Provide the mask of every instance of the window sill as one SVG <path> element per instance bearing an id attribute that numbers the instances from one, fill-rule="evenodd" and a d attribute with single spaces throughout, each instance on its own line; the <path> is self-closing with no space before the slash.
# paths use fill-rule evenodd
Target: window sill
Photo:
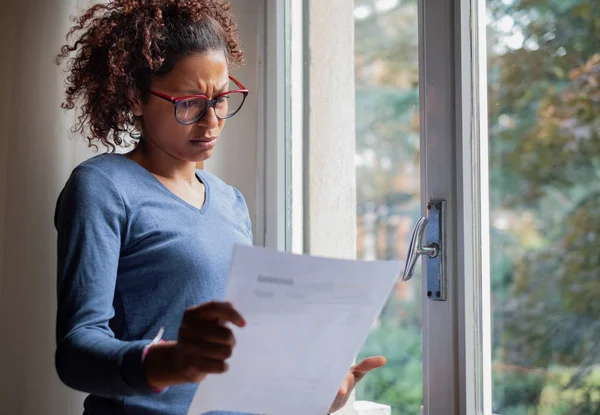
<path id="1" fill-rule="evenodd" d="M 391 415 L 391 406 L 368 401 L 354 401 L 354 413 L 357 415 Z"/>

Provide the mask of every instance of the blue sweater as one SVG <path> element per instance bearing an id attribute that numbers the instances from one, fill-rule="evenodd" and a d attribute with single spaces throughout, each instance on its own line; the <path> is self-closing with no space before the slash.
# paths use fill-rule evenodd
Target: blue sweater
<path id="1" fill-rule="evenodd" d="M 73 171 L 58 200 L 55 217 L 58 234 L 57 248 L 58 258 L 57 293 L 58 299 L 55 365 L 61 380 L 70 387 L 90 394 L 84 404 L 86 415 L 186 415 L 197 386 L 192 384 L 171 387 L 158 394 L 149 388 L 142 365 L 142 351 L 161 327 L 165 328 L 164 340 L 176 340 L 183 313 L 186 308 L 222 298 L 234 244 L 251 244 L 251 226 L 246 203 L 238 191 L 210 174 L 199 170 L 196 175 L 206 186 L 206 199 L 203 208 L 197 209 L 172 193 L 144 168 L 122 155 L 104 154 L 84 162 Z"/>

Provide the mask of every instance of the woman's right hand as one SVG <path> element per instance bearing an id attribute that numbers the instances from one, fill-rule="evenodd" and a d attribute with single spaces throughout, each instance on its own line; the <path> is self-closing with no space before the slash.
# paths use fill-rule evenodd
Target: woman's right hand
<path id="1" fill-rule="evenodd" d="M 235 344 L 235 339 L 231 330 L 225 326 L 225 322 L 230 322 L 239 327 L 243 327 L 245 322 L 241 315 L 236 311 L 230 303 L 222 302 L 212 302 L 186 310 L 179 330 L 177 342 L 165 342 L 151 346 L 145 358 L 144 363 L 149 384 L 155 388 L 161 389 L 175 384 L 200 382 L 209 374 L 216 374 L 225 372 L 228 368 L 226 361 L 231 355 Z"/>
<path id="2" fill-rule="evenodd" d="M 228 321 L 239 327 L 243 327 L 245 323 L 243 318 L 233 307 L 230 303 L 218 302 L 213 302 L 186 310 L 179 331 L 178 340 L 175 349 L 176 360 L 175 365 L 187 382 L 200 382 L 208 374 L 225 372 L 228 368 L 226 361 L 231 356 L 235 341 L 232 331 L 223 324 Z"/>

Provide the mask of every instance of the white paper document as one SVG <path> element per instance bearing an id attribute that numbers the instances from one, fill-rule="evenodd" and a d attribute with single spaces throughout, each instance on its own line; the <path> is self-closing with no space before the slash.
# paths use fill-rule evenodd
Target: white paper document
<path id="1" fill-rule="evenodd" d="M 326 415 L 346 375 L 382 309 L 401 271 L 401 263 L 397 261 L 357 261 L 328 259 L 282 253 L 260 248 L 238 246 L 235 250 L 224 301 L 230 301 L 248 323 L 243 329 L 231 326 L 237 341 L 232 356 L 228 361 L 229 371 L 223 374 L 209 376 L 199 385 L 188 415 L 198 415 L 213 411 L 227 411 L 269 415 Z"/>

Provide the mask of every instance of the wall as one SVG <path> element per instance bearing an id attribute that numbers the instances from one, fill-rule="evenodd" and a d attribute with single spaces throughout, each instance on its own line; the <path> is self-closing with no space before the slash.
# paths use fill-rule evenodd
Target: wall
<path id="1" fill-rule="evenodd" d="M 1 80 L 3 91 L 8 91 L 0 115 L 3 121 L 0 133 L 3 151 L 2 180 L 5 184 L 3 195 L 3 240 L 0 297 L 0 332 L 4 340 L 0 343 L 0 406 L 5 414 L 61 414 L 76 413 L 75 408 L 80 407 L 80 396 L 62 387 L 55 378 L 53 363 L 55 292 L 55 233 L 51 222 L 56 197 L 72 166 L 88 155 L 82 142 L 67 137 L 72 118 L 64 114 L 60 107 L 62 76 L 60 69 L 53 64 L 53 59 L 62 41 L 69 24 L 68 17 L 70 10 L 76 5 L 75 1 L 26 1 L 3 2 L 1 6 L 2 26 L 12 25 L 15 35 L 5 37 L 2 46 L 6 75 Z"/>
<path id="2" fill-rule="evenodd" d="M 308 42 L 307 97 L 305 101 L 306 173 L 305 182 L 308 195 L 304 218 L 306 250 L 310 254 L 347 258 L 356 258 L 356 192 L 354 86 L 354 30 L 353 3 L 345 0 L 307 0 L 307 32 Z"/>
<path id="3" fill-rule="evenodd" d="M 354 3 L 346 0 L 305 0 L 305 49 L 307 66 L 305 76 L 306 91 L 304 113 L 306 118 L 304 127 L 306 160 L 304 178 L 306 197 L 304 217 L 305 251 L 313 255 L 353 259 L 356 255 L 356 196 L 354 74 Z M 356 405 L 353 394 L 349 403 L 338 415 L 389 414 L 389 407 L 364 402 Z"/>
<path id="4" fill-rule="evenodd" d="M 5 0 L 0 3 L 0 98 L 0 172 L 0 334 L 0 412 L 12 415 L 73 415 L 82 413 L 81 396 L 60 384 L 54 370 L 55 262 L 55 232 L 52 219 L 56 198 L 73 167 L 92 154 L 81 137 L 69 137 L 69 129 L 73 122 L 73 114 L 64 112 L 60 107 L 63 90 L 63 73 L 53 62 L 70 24 L 68 18 L 78 5 L 78 0 Z M 234 10 L 239 13 L 248 65 L 235 73 L 253 92 L 242 114 L 230 121 L 216 157 L 205 166 L 237 187 L 245 194 L 254 216 L 257 203 L 256 183 L 257 121 L 261 17 L 264 1 L 233 1 Z"/>
<path id="5" fill-rule="evenodd" d="M 4 59 L 0 66 L 0 97 L 4 97 L 0 102 L 0 210 L 0 253 L 2 252 L 4 239 L 4 222 L 6 193 L 8 132 L 10 107 L 11 107 L 12 85 L 13 68 L 13 45 L 15 38 L 16 21 L 13 8 L 2 7 L 0 17 L 0 51 L 7 52 L 2 55 Z M 3 260 L 3 256 L 0 254 L 0 270 L 2 269 Z M 2 284 L 2 273 L 0 272 L 0 288 Z"/>
<path id="6" fill-rule="evenodd" d="M 246 65 L 231 72 L 250 92 L 242 110 L 227 122 L 217 149 L 212 158 L 205 163 L 205 170 L 215 174 L 240 190 L 245 197 L 249 207 L 254 229 L 255 240 L 261 230 L 257 229 L 257 212 L 259 208 L 259 189 L 257 185 L 258 169 L 258 137 L 262 136 L 259 131 L 262 127 L 259 116 L 262 112 L 260 103 L 261 97 L 260 88 L 264 86 L 261 78 L 263 74 L 264 50 L 264 22 L 265 0 L 230 0 L 233 12 L 240 22 L 240 41 L 245 55 Z"/>

